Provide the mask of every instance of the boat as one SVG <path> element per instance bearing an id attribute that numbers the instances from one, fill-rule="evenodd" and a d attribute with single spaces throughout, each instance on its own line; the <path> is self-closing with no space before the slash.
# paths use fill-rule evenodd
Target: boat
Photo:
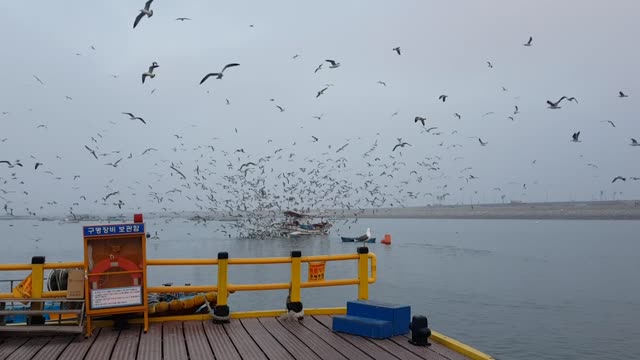
<path id="1" fill-rule="evenodd" d="M 353 242 L 370 243 L 374 243 L 376 242 L 376 238 L 374 237 L 362 240 L 359 239 L 361 238 L 347 237 L 341 237 L 342 242 Z"/>
<path id="2" fill-rule="evenodd" d="M 286 236 L 316 235 L 328 235 L 332 224 L 325 220 L 315 223 L 309 223 L 308 220 L 313 216 L 292 211 L 284 211 L 285 221 L 278 224 L 281 235 Z M 307 223 L 302 223 L 303 219 L 307 219 Z"/>

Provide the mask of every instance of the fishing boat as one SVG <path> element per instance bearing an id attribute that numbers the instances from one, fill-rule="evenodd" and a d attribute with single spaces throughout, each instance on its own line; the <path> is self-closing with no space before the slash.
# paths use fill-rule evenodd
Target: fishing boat
<path id="1" fill-rule="evenodd" d="M 374 243 L 376 242 L 376 238 L 374 237 L 362 240 L 358 237 L 341 237 L 342 242 L 353 242 L 370 243 Z"/>
<path id="2" fill-rule="evenodd" d="M 292 211 L 284 211 L 285 221 L 278 224 L 279 226 L 280 234 L 284 236 L 318 235 L 327 235 L 332 227 L 331 223 L 325 220 L 315 223 L 310 223 L 309 220 L 313 216 Z M 302 222 L 306 220 L 306 224 Z"/>

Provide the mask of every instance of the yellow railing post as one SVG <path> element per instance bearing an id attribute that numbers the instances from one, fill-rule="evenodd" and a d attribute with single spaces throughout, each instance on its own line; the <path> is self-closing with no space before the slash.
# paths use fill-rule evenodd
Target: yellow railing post
<path id="1" fill-rule="evenodd" d="M 356 250 L 359 255 L 358 262 L 358 278 L 359 282 L 358 287 L 358 300 L 368 300 L 368 255 L 369 249 L 366 247 L 360 247 Z"/>
<path id="2" fill-rule="evenodd" d="M 42 297 L 44 278 L 44 270 L 45 256 L 32 256 L 31 293 L 31 298 L 41 299 Z M 32 315 L 29 320 L 29 324 L 34 325 L 40 325 L 45 323 L 45 318 L 41 315 Z M 31 302 L 31 310 L 43 310 L 43 302 Z"/>
<path id="3" fill-rule="evenodd" d="M 288 299 L 287 297 L 286 307 L 288 311 L 292 311 L 298 314 L 302 315 L 303 307 L 301 300 L 301 251 L 291 251 L 291 280 Z"/>
<path id="4" fill-rule="evenodd" d="M 218 252 L 218 270 L 217 293 L 217 300 L 214 308 L 213 321 L 219 323 L 229 322 L 230 318 L 230 312 L 228 304 L 227 306 L 228 291 L 227 287 L 228 283 L 228 252 Z"/>

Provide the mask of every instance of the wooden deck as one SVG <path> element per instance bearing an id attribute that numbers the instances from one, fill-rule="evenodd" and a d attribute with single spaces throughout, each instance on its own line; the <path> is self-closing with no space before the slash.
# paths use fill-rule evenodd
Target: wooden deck
<path id="1" fill-rule="evenodd" d="M 85 340 L 83 336 L 21 337 L 8 337 L 0 332 L 0 360 L 49 359 L 133 360 L 214 359 L 335 359 L 418 360 L 422 359 L 445 360 L 469 359 L 433 341 L 430 348 L 412 346 L 405 335 L 389 339 L 379 340 L 331 332 L 332 319 L 328 316 L 307 316 L 301 321 L 290 320 L 284 321 L 269 317 L 265 318 L 233 319 L 227 324 L 219 325 L 206 321 L 152 323 L 147 334 L 143 334 L 140 326 L 134 325 L 131 329 L 118 331 L 107 328 L 97 329 L 91 338 Z"/>

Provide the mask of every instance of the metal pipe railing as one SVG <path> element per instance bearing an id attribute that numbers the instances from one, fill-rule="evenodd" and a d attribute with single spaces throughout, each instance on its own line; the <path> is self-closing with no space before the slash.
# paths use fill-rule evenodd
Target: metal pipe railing
<path id="1" fill-rule="evenodd" d="M 360 247 L 356 254 L 319 255 L 313 256 L 301 256 L 300 251 L 293 251 L 291 257 L 241 258 L 229 258 L 228 253 L 219 253 L 218 258 L 190 259 L 146 259 L 146 266 L 217 266 L 217 283 L 213 285 L 157 286 L 147 286 L 148 293 L 169 293 L 184 292 L 188 293 L 216 291 L 218 294 L 215 312 L 220 313 L 222 318 L 228 315 L 228 293 L 239 291 L 289 290 L 289 302 L 301 304 L 301 289 L 323 287 L 337 286 L 358 285 L 358 299 L 368 299 L 368 285 L 375 282 L 377 278 L 377 259 L 374 253 L 369 253 L 367 247 Z M 266 265 L 268 264 L 290 264 L 290 282 L 253 284 L 233 284 L 228 281 L 229 265 Z M 44 269 L 61 269 L 84 268 L 84 262 L 72 262 L 44 263 L 44 258 L 34 257 L 34 264 L 0 264 L 0 271 L 18 271 L 31 270 L 31 298 L 66 298 L 66 291 L 44 291 Z M 307 281 L 302 281 L 302 263 L 341 261 L 357 260 L 358 274 L 356 278 Z M 11 293 L 0 293 L 0 298 L 11 298 L 26 302 L 30 298 L 16 297 Z M 13 280 L 9 283 L 13 289 Z"/>

